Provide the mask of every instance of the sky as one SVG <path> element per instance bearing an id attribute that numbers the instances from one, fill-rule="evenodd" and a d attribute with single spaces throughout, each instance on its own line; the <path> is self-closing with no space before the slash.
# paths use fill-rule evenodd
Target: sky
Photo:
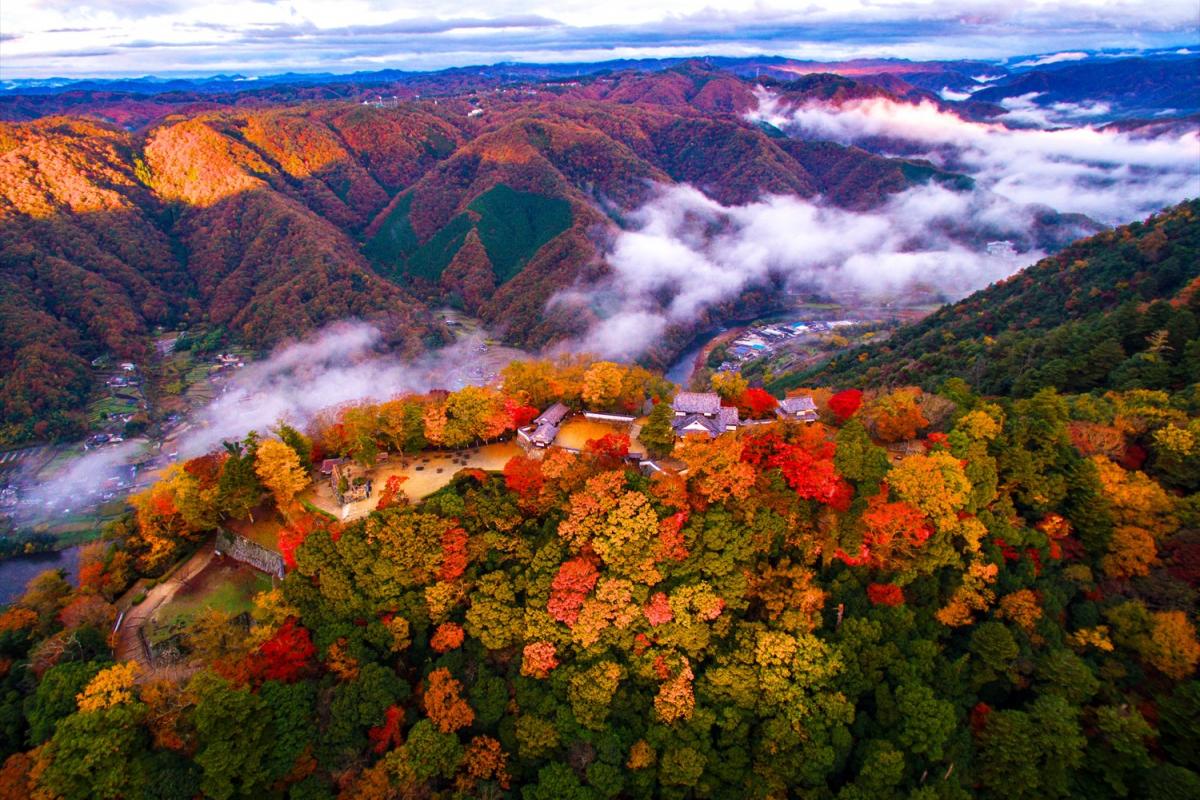
<path id="1" fill-rule="evenodd" d="M 1200 38 L 1200 11 L 1195 0 L 927 0 L 621 0 L 339 0 L 227 0 L 205 4 L 187 0 L 4 0 L 0 7 L 0 79 L 147 75 L 276 74 L 289 71 L 341 73 L 389 68 L 420 70 L 503 62 L 566 62 L 648 57 L 780 55 L 805 59 L 873 57 L 1004 59 L 1027 54 L 1053 54 L 1083 48 L 1137 49 L 1188 45 Z"/>

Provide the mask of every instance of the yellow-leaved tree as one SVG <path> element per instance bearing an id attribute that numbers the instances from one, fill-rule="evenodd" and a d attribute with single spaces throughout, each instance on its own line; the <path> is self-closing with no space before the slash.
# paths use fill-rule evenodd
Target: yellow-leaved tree
<path id="1" fill-rule="evenodd" d="M 97 673 L 77 696 L 78 707 L 81 712 L 97 711 L 134 701 L 134 685 L 140 670 L 139 663 L 131 661 L 115 665 Z"/>
<path id="2" fill-rule="evenodd" d="M 593 364 L 588 368 L 583 377 L 582 398 L 587 406 L 596 410 L 605 410 L 614 405 L 621 394 L 624 372 L 620 366 L 612 362 L 602 361 Z"/>
<path id="3" fill-rule="evenodd" d="M 256 455 L 255 471 L 264 486 L 273 493 L 278 508 L 285 510 L 293 503 L 295 496 L 305 489 L 309 482 L 308 477 L 300 462 L 299 456 L 289 445 L 277 440 L 265 440 L 259 444 Z"/>

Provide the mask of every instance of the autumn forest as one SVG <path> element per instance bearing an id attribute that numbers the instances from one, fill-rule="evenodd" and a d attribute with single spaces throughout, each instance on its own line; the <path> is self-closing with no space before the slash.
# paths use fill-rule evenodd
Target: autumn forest
<path id="1" fill-rule="evenodd" d="M 88 90 L 5 99 L 0 126 L 0 450 L 53 447 L 84 440 L 106 362 L 122 387 L 145 371 L 146 410 L 123 431 L 170 424 L 194 434 L 206 424 L 153 405 L 183 391 L 185 375 L 155 373 L 174 352 L 220 360 L 223 374 L 252 371 L 333 322 L 356 319 L 378 332 L 367 357 L 407 364 L 447 351 L 464 363 L 508 347 L 519 356 L 479 379 L 377 392 L 231 435 L 201 453 L 172 438 L 104 526 L 76 537 L 78 564 L 37 574 L 0 612 L 0 800 L 295 798 L 299 800 L 693 800 L 1018 800 L 1200 797 L 1200 203 L 1190 198 L 1126 225 L 1041 208 L 1022 241 L 994 216 L 969 240 L 972 263 L 997 269 L 987 249 L 1038 256 L 952 297 L 920 274 L 923 308 L 871 331 L 835 319 L 828 296 L 767 276 L 669 320 L 635 359 L 586 349 L 637 274 L 611 269 L 618 236 L 666 224 L 645 209 L 668 187 L 706 198 L 676 215 L 686 243 L 712 240 L 752 260 L 695 208 L 720 203 L 722 225 L 765 197 L 778 206 L 821 197 L 822 214 L 870 215 L 900 197 L 960 198 L 976 181 L 876 135 L 873 147 L 796 136 L 748 115 L 768 89 L 783 102 L 942 102 L 932 91 L 892 76 L 738 74 L 696 60 L 654 71 L 631 69 L 519 82 L 451 74 L 400 84 L 393 102 L 321 85 L 214 95 L 125 95 Z M 826 308 L 821 353 L 776 371 L 752 352 L 733 364 L 701 348 L 683 386 L 663 369 L 717 326 L 762 319 L 800 302 Z M 671 313 L 684 301 L 649 285 L 634 320 Z M 961 107 L 987 121 L 1011 107 L 975 99 Z M 942 219 L 947 252 L 967 253 L 967 236 Z M 350 362 L 305 385 L 348 380 Z"/>

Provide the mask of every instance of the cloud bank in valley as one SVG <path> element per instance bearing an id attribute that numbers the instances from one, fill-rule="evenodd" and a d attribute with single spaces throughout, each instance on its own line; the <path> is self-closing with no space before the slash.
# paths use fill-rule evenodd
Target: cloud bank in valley
<path id="1" fill-rule="evenodd" d="M 924 157 L 945 168 L 970 174 L 984 188 L 1019 204 L 1041 204 L 1063 212 L 1083 213 L 1110 225 L 1125 222 L 1200 193 L 1200 131 L 1151 137 L 1088 126 L 1041 129 L 1012 129 L 1001 123 L 970 122 L 927 101 L 915 105 L 882 98 L 856 100 L 837 105 L 816 102 L 795 106 L 761 89 L 758 108 L 750 116 L 797 136 L 833 140 L 844 144 L 875 143 L 873 148 L 890 147 L 902 154 Z M 1098 107 L 1058 104 L 1043 108 L 1027 95 L 1008 104 L 1014 122 L 1033 122 L 1048 127 L 1072 118 L 1082 119 L 1102 113 Z"/>
<path id="2" fill-rule="evenodd" d="M 955 192 L 936 186 L 919 187 L 898 195 L 871 212 L 856 212 L 790 196 L 774 196 L 742 206 L 725 207 L 690 186 L 663 187 L 657 198 L 632 215 L 633 228 L 617 235 L 606 258 L 612 272 L 600 284 L 563 293 L 551 303 L 587 303 L 602 319 L 575 347 L 610 357 L 635 358 L 653 344 L 670 325 L 689 325 L 704 310 L 753 288 L 779 283 L 788 288 L 811 289 L 835 296 L 857 295 L 882 301 L 922 285 L 955 297 L 1008 274 L 1042 253 L 994 254 L 961 243 L 963 224 L 997 235 L 1032 224 L 1023 210 L 980 193 Z"/>
<path id="3" fill-rule="evenodd" d="M 872 149 L 926 158 L 944 168 L 970 175 L 977 183 L 972 191 L 954 191 L 932 184 L 904 191 L 867 212 L 847 211 L 816 200 L 772 196 L 743 206 L 724 207 L 686 185 L 663 189 L 654 200 L 630 216 L 630 226 L 615 237 L 606 256 L 612 273 L 600 282 L 558 294 L 551 303 L 585 305 L 601 319 L 574 347 L 612 357 L 637 358 L 671 326 L 691 324 L 700 312 L 753 288 L 774 285 L 816 289 L 830 295 L 886 299 L 921 285 L 951 298 L 961 297 L 1039 259 L 1039 211 L 1081 213 L 1107 225 L 1128 221 L 1200 193 L 1200 135 L 1195 131 L 1150 137 L 1091 127 L 1020 129 L 965 120 L 930 103 L 908 104 L 880 98 L 833 104 L 790 105 L 764 90 L 749 118 L 806 138 L 870 144 Z M 1080 107 L 1041 109 L 1026 97 L 1012 108 L 1084 118 L 1097 110 Z M 1018 253 L 985 249 L 988 240 L 1013 240 Z"/>
<path id="4" fill-rule="evenodd" d="M 381 331 L 363 322 L 349 321 L 332 325 L 304 340 L 281 347 L 271 357 L 238 370 L 213 401 L 189 417 L 186 430 L 162 449 L 167 452 L 175 448 L 181 460 L 219 448 L 222 441 L 240 439 L 253 429 L 264 435 L 282 420 L 303 429 L 319 412 L 344 404 L 367 400 L 381 401 L 403 393 L 422 393 L 435 388 L 448 389 L 488 382 L 493 366 L 480 350 L 485 338 L 480 333 L 416 359 L 401 359 L 380 349 Z M 54 516 L 67 507 L 79 508 L 96 504 L 112 476 L 129 477 L 129 465 L 145 460 L 148 445 L 144 439 L 93 450 L 76 459 L 53 479 L 36 484 L 30 481 L 19 517 L 27 523 Z"/>
<path id="5" fill-rule="evenodd" d="M 366 400 L 381 401 L 403 393 L 422 393 L 434 388 L 454 390 L 471 383 L 483 383 L 487 374 L 479 358 L 483 335 L 469 337 L 416 359 L 404 360 L 379 350 L 381 334 L 377 328 L 362 322 L 346 322 L 333 325 L 302 341 L 284 347 L 262 362 L 253 363 L 242 369 L 210 404 L 193 417 L 193 428 L 179 440 L 179 456 L 189 457 L 208 452 L 225 440 L 244 436 L 250 429 L 264 432 L 281 420 L 302 428 L 319 412 L 339 405 Z"/>

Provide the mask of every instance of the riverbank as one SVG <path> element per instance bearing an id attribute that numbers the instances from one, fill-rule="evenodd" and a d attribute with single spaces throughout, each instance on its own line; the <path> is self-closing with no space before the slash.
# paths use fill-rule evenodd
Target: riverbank
<path id="1" fill-rule="evenodd" d="M 24 592 L 28 582 L 42 572 L 52 569 L 63 569 L 72 583 L 77 579 L 80 544 L 63 549 L 25 555 L 12 556 L 0 561 L 0 606 L 7 605 L 20 597 Z"/>

